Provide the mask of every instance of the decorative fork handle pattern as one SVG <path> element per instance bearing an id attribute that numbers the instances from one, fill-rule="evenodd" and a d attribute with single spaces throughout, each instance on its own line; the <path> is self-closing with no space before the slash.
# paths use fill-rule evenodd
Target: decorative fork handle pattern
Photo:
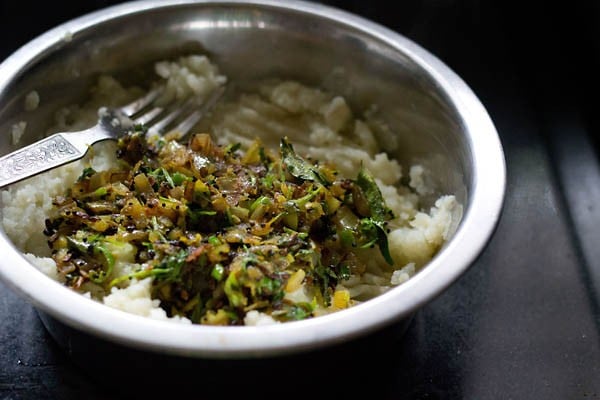
<path id="1" fill-rule="evenodd" d="M 77 144 L 73 144 L 65 133 L 58 133 L 41 140 L 20 150 L 0 158 L 0 188 L 7 185 L 26 178 L 78 159 L 82 158 L 88 147 L 82 148 Z"/>

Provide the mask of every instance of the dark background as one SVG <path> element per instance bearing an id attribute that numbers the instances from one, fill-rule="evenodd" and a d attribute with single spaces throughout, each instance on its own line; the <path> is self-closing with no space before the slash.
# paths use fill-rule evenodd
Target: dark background
<path id="1" fill-rule="evenodd" d="M 394 327 L 347 345 L 295 357 L 257 362 L 185 364 L 185 370 L 168 360 L 112 349 L 122 353 L 121 364 L 106 372 L 107 357 L 83 361 L 64 352 L 46 333 L 34 309 L 0 283 L 0 399 L 32 399 L 125 398 L 140 388 L 146 397 L 252 397 L 355 398 L 357 394 L 369 392 L 369 398 L 383 399 L 600 399 L 600 314 L 597 298 L 600 288 L 600 192 L 598 99 L 600 42 L 600 1 L 536 2 L 434 0 L 385 2 L 353 0 L 324 2 L 372 19 L 406 36 L 436 55 L 465 80 L 486 106 L 497 128 L 506 154 L 508 179 L 505 207 L 497 231 L 481 257 L 456 284 L 417 313 L 404 336 Z M 0 2 L 0 59 L 44 31 L 79 15 L 117 2 L 113 1 L 60 1 L 49 3 L 28 0 Z M 127 372 L 127 368 L 136 369 L 142 359 L 154 372 Z"/>

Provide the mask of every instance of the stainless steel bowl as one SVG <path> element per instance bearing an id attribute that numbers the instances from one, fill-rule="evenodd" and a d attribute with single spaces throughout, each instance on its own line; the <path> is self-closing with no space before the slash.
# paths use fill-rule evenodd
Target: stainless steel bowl
<path id="1" fill-rule="evenodd" d="M 408 319 L 422 306 L 441 293 L 468 269 L 487 243 L 499 218 L 505 190 L 505 166 L 502 148 L 493 124 L 478 98 L 460 78 L 432 54 L 406 38 L 375 23 L 345 12 L 314 3 L 291 1 L 187 1 L 169 0 L 126 3 L 86 15 L 54 28 L 23 46 L 0 65 L 0 155 L 14 150 L 9 133 L 10 126 L 18 120 L 28 121 L 27 133 L 43 131 L 51 114 L 59 107 L 82 99 L 94 78 L 102 71 L 134 81 L 141 78 L 144 67 L 152 61 L 185 53 L 201 51 L 209 55 L 229 78 L 243 86 L 261 77 L 275 76 L 287 77 L 322 86 L 346 96 L 352 106 L 358 108 L 374 103 L 380 104 L 380 115 L 396 131 L 399 151 L 394 154 L 405 166 L 417 160 L 433 171 L 431 177 L 439 193 L 454 193 L 464 206 L 464 215 L 452 238 L 428 265 L 407 282 L 374 299 L 349 309 L 313 319 L 270 326 L 244 327 L 185 326 L 143 318 L 112 309 L 79 295 L 51 280 L 29 264 L 4 233 L 0 230 L 0 277 L 11 287 L 28 300 L 45 316 L 47 328 L 58 338 L 62 333 L 51 320 L 77 331 L 140 350 L 194 358 L 239 358 L 281 355 L 341 343 Z M 24 96 L 35 88 L 43 99 L 42 105 L 34 114 L 22 110 Z M 37 138 L 26 134 L 21 141 L 23 145 Z"/>

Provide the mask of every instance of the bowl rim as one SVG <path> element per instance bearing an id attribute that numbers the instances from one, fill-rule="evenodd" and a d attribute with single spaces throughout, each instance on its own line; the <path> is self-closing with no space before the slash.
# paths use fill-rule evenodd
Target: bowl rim
<path id="1" fill-rule="evenodd" d="M 114 18 L 160 8 L 167 8 L 185 5 L 249 5 L 287 10 L 316 15 L 348 26 L 385 43 L 405 55 L 434 80 L 461 117 L 470 147 L 473 166 L 472 189 L 469 195 L 471 201 L 454 236 L 426 267 L 402 285 L 368 301 L 342 311 L 312 319 L 265 326 L 222 327 L 179 324 L 155 320 L 114 309 L 69 290 L 41 273 L 27 261 L 0 228 L 0 247 L 10 249 L 0 263 L 0 279 L 35 307 L 71 327 L 113 342 L 143 350 L 188 357 L 231 358 L 259 357 L 288 354 L 342 342 L 367 334 L 412 314 L 423 305 L 439 295 L 469 268 L 487 245 L 497 225 L 503 205 L 506 187 L 506 167 L 502 146 L 495 127 L 482 103 L 462 79 L 434 55 L 408 38 L 375 22 L 335 7 L 299 0 L 282 2 L 275 0 L 136 0 L 108 7 L 86 14 L 61 24 L 26 43 L 0 64 L 0 94 L 5 91 L 16 75 L 62 42 L 66 35 L 73 35 Z"/>

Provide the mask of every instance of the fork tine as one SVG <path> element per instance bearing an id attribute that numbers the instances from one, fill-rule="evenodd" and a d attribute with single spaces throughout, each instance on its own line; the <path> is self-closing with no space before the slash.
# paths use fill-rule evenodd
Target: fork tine
<path id="1" fill-rule="evenodd" d="M 142 115 L 136 118 L 132 118 L 135 124 L 146 125 L 148 124 L 157 118 L 164 111 L 164 107 L 155 107 L 150 110 Z"/>
<path id="2" fill-rule="evenodd" d="M 146 107 L 154 101 L 164 89 L 163 87 L 158 87 L 148 92 L 148 93 L 143 96 L 120 108 L 123 113 L 128 116 L 131 117 Z"/>
<path id="3" fill-rule="evenodd" d="M 148 134 L 153 135 L 162 133 L 165 128 L 174 121 L 174 120 L 185 112 L 187 113 L 191 107 L 197 100 L 195 97 L 190 97 L 182 103 L 174 108 L 173 110 L 158 121 L 153 123 L 148 130 Z"/>
<path id="4" fill-rule="evenodd" d="M 200 108 L 195 110 L 182 121 L 173 129 L 169 133 L 170 136 L 174 136 L 174 139 L 179 140 L 183 139 L 208 111 L 212 109 L 215 104 L 224 93 L 225 89 L 222 85 L 214 91 L 207 100 Z"/>

